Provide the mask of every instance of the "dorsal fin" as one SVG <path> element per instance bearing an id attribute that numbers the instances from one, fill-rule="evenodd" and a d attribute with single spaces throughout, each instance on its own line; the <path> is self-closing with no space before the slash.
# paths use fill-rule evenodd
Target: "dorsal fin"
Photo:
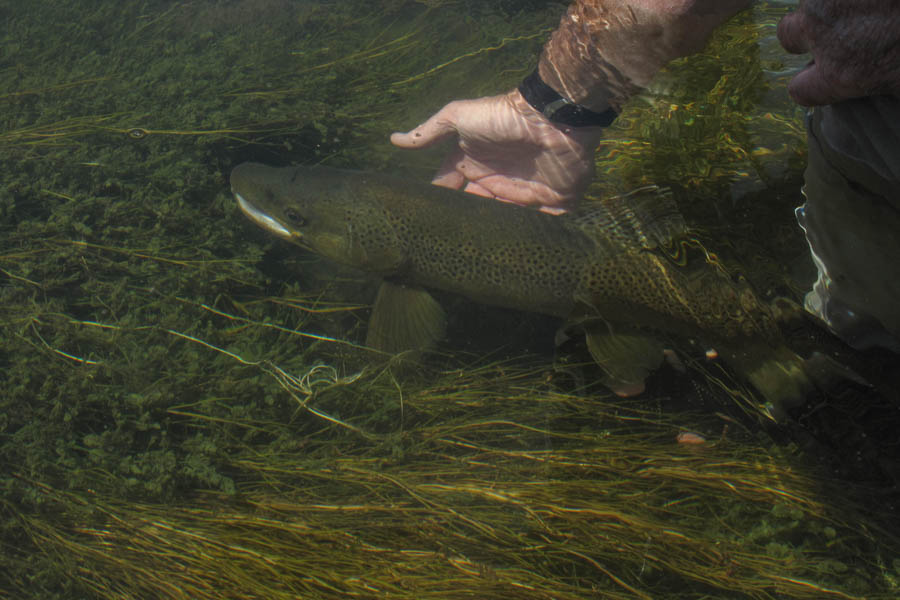
<path id="1" fill-rule="evenodd" d="M 573 224 L 593 239 L 624 248 L 639 250 L 650 250 L 669 245 L 672 241 L 680 238 L 687 232 L 687 226 L 675 203 L 671 189 L 651 185 L 635 189 L 628 193 L 594 201 L 590 206 L 572 215 Z"/>

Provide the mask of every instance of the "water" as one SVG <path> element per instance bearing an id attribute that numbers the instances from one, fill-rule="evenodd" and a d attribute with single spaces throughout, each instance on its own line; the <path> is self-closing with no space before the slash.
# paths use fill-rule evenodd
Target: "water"
<path id="1" fill-rule="evenodd" d="M 4 27 L 0 44 L 0 178 L 0 460 L 3 466 L 1 596 L 13 598 L 448 597 L 582 598 L 683 597 L 749 598 L 896 597 L 899 574 L 889 491 L 893 415 L 890 403 L 820 405 L 786 427 L 759 426 L 756 396 L 720 365 L 690 358 L 686 375 L 665 366 L 642 399 L 615 399 L 578 370 L 553 370 L 553 322 L 451 300 L 450 339 L 420 366 L 390 363 L 360 347 L 376 282 L 275 240 L 244 220 L 228 190 L 227 173 L 239 162 L 324 164 L 431 178 L 445 149 L 405 153 L 388 144 L 389 132 L 411 128 L 449 100 L 503 92 L 527 74 L 562 8 L 556 3 L 253 0 L 176 2 L 57 2 L 0 3 Z M 774 40 L 774 25 L 788 4 L 760 5 L 715 38 L 708 53 L 674 66 L 628 108 L 599 151 L 593 198 L 651 183 L 670 186 L 698 239 L 765 296 L 800 298 L 812 275 L 803 238 L 793 219 L 805 155 L 802 112 L 787 99 L 784 83 L 806 59 L 784 55 Z M 851 366 L 887 371 L 879 357 L 840 350 Z M 685 430 L 707 436 L 706 446 L 688 448 L 674 441 Z M 804 329 L 794 337 L 808 351 L 830 342 Z"/>

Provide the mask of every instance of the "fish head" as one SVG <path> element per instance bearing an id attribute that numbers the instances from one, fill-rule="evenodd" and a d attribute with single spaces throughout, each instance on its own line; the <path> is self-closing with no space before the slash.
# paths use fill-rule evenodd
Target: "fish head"
<path id="1" fill-rule="evenodd" d="M 372 195 L 358 193 L 361 183 L 354 173 L 323 167 L 272 167 L 256 163 L 243 163 L 233 170 L 230 177 L 231 189 L 243 213 L 251 220 L 271 233 L 332 260 L 384 275 L 395 273 L 403 259 L 403 248 L 384 209 Z"/>

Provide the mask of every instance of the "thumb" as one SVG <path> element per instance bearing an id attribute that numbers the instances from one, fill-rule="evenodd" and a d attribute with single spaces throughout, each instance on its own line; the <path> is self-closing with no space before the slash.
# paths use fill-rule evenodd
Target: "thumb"
<path id="1" fill-rule="evenodd" d="M 786 15 L 779 21 L 777 28 L 777 38 L 786 51 L 793 54 L 803 54 L 810 51 L 809 35 L 806 26 L 806 21 L 801 14 L 794 12 Z"/>
<path id="2" fill-rule="evenodd" d="M 824 77 L 822 69 L 817 64 L 812 63 L 792 78 L 788 85 L 788 91 L 791 97 L 799 104 L 806 106 L 812 106 L 830 104 L 842 99 L 852 97 L 852 95 Z"/>
<path id="3" fill-rule="evenodd" d="M 406 133 L 398 132 L 392 133 L 390 139 L 394 145 L 404 148 L 424 148 L 432 145 L 451 135 L 455 135 L 457 131 L 456 124 L 456 102 L 451 102 L 444 107 L 419 126 Z"/>

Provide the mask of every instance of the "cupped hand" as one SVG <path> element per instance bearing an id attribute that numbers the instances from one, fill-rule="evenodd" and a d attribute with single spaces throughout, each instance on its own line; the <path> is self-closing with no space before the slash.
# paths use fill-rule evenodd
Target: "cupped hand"
<path id="1" fill-rule="evenodd" d="M 900 96 L 900 3 L 896 0 L 800 0 L 798 9 L 783 18 L 778 27 L 778 37 L 785 49 L 793 53 L 811 53 L 812 59 L 809 65 L 792 79 L 788 87 L 789 93 L 799 103 L 805 105 L 822 105 L 857 97 L 885 94 Z"/>
<path id="2" fill-rule="evenodd" d="M 455 147 L 447 157 L 433 180 L 435 184 L 522 205 L 533 206 L 550 213 L 564 212 L 573 206 L 589 184 L 593 171 L 593 154 L 602 134 L 602 128 L 571 128 L 555 125 L 535 110 L 515 90 L 503 95 L 451 102 L 419 126 L 407 133 L 393 133 L 391 143 L 404 148 L 423 148 L 448 138 L 455 140 Z"/>

